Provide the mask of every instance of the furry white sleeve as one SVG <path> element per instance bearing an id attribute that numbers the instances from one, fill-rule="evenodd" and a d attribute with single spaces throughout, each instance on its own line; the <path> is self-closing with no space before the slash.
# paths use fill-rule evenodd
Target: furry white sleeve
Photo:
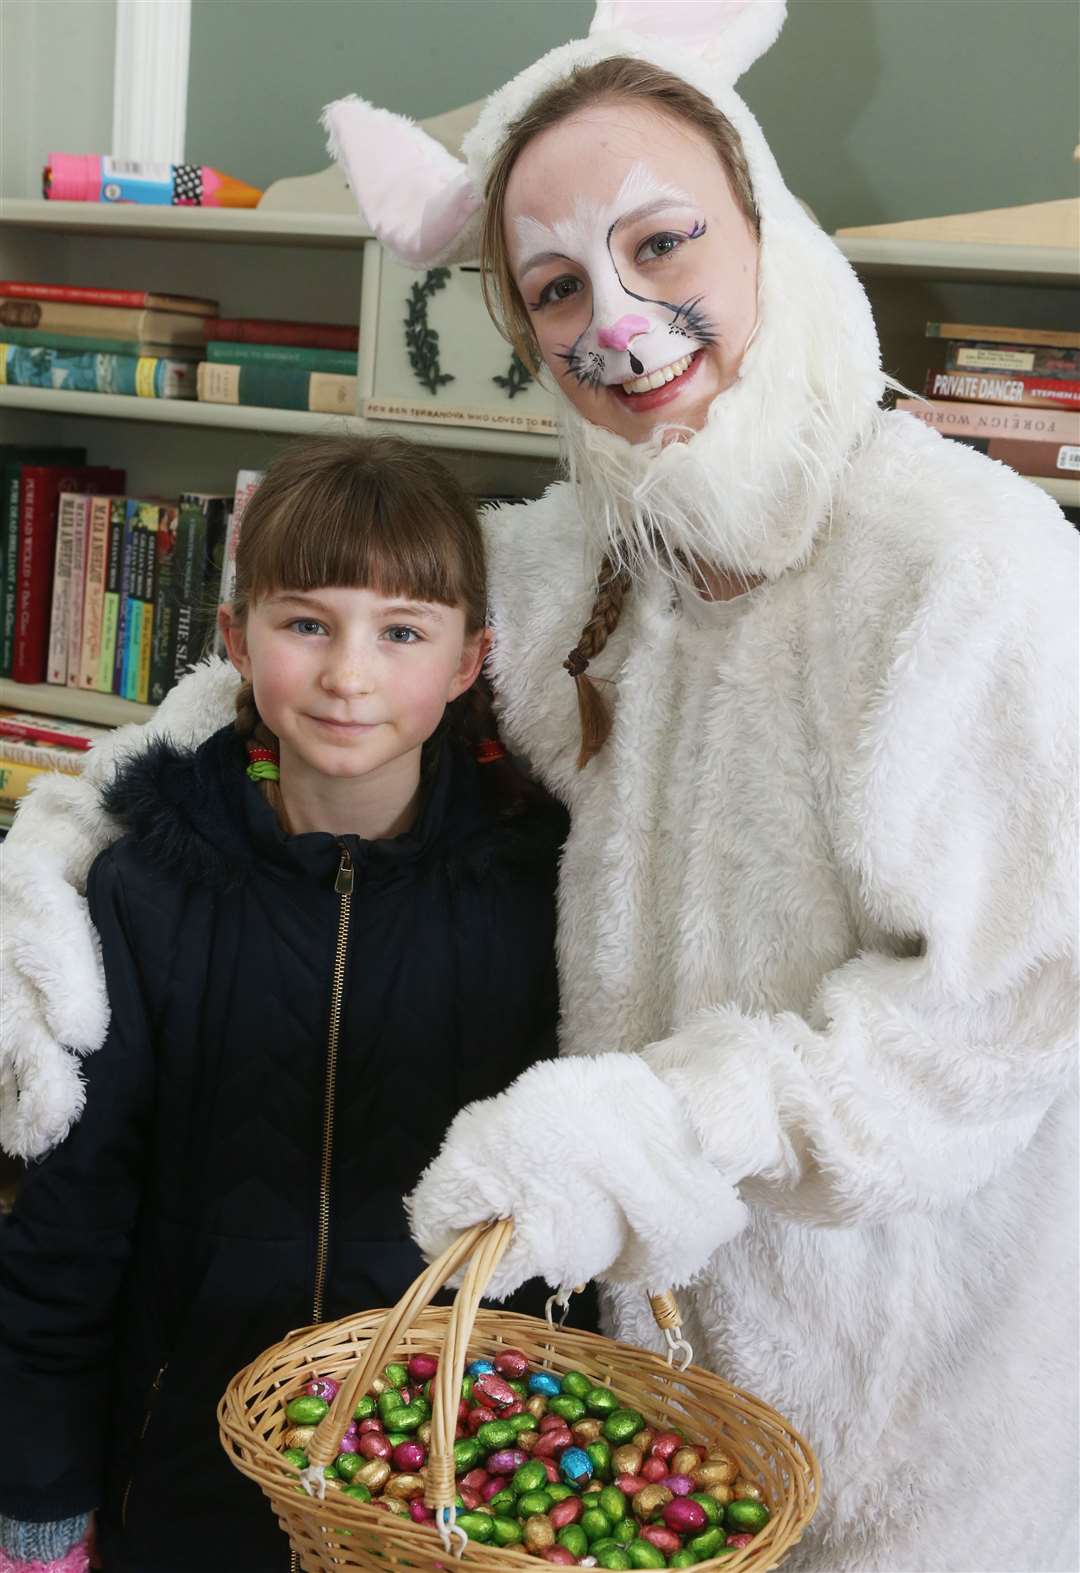
<path id="1" fill-rule="evenodd" d="M 687 1282 L 718 1246 L 742 1230 L 748 1215 L 733 1189 L 702 1155 L 701 1146 L 672 1094 L 635 1054 L 615 1054 L 542 1062 L 525 1072 L 501 1095 L 465 1107 L 452 1122 L 441 1151 L 406 1202 L 413 1234 L 429 1259 L 446 1248 L 463 1227 L 498 1216 L 514 1218 L 512 1242 L 488 1288 L 491 1298 L 503 1298 L 532 1276 L 540 1276 L 555 1288 L 597 1277 L 647 1286 L 652 1292 Z"/>
<path id="2" fill-rule="evenodd" d="M 916 606 L 867 678 L 868 700 L 828 738 L 829 779 L 837 784 L 831 839 L 856 901 L 881 940 L 822 978 L 807 1018 L 791 1013 L 754 1017 L 730 1007 L 705 1010 L 643 1055 L 679 1100 L 711 1160 L 753 1200 L 811 1222 L 842 1225 L 961 1202 L 1002 1172 L 1030 1141 L 1048 1109 L 1073 1086 L 1077 1023 L 1077 675 L 1076 542 L 1073 532 L 1049 519 L 1044 536 L 1010 558 L 976 550 L 919 589 Z M 836 717 L 846 696 L 836 684 Z"/>
<path id="3" fill-rule="evenodd" d="M 49 775 L 38 779 L 22 803 L 0 854 L 4 929 L 0 942 L 0 989 L 4 1002 L 0 1031 L 0 1143 L 11 1155 L 36 1159 L 62 1139 L 83 1108 L 83 1088 L 77 1057 L 98 1048 L 105 1038 L 109 1016 L 98 944 L 83 895 L 87 874 L 95 858 L 119 833 L 119 827 L 104 813 L 99 793 L 123 761 L 163 734 L 182 746 L 197 743 L 225 724 L 233 714 L 238 675 L 228 663 L 211 657 L 172 690 L 146 725 L 123 725 L 91 751 L 81 776 Z"/>

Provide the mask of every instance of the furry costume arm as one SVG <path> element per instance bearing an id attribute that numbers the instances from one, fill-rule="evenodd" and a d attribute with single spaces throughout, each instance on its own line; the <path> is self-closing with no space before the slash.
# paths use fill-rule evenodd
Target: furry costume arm
<path id="1" fill-rule="evenodd" d="M 110 1019 L 97 940 L 83 894 L 90 865 L 120 830 L 103 812 L 98 792 L 123 760 L 165 733 L 181 744 L 200 741 L 231 719 L 238 678 L 229 663 L 210 658 L 173 689 L 147 724 L 121 726 L 90 752 L 80 777 L 52 774 L 40 777 L 24 800 L 4 844 L 2 858 L 3 936 L 0 945 L 0 989 L 5 1003 L 0 1028 L 0 1144 L 14 1156 L 36 1159 L 62 1139 L 83 1108 L 83 1085 L 77 1056 L 101 1047 Z"/>
<path id="2" fill-rule="evenodd" d="M 687 1280 L 740 1225 L 732 1184 L 750 1200 L 812 1223 L 845 1226 L 960 1203 L 1010 1164 L 1027 1145 L 1071 1076 L 1076 1013 L 1076 889 L 1075 536 L 1047 510 L 1039 550 L 985 555 L 961 547 L 962 559 L 936 564 L 905 601 L 888 599 L 871 655 L 858 671 L 850 641 L 822 606 L 822 645 L 833 649 L 836 671 L 815 651 L 830 779 L 833 842 L 878 945 L 823 976 L 809 1015 L 750 1016 L 732 1005 L 706 1010 L 640 1054 L 567 1059 L 531 1070 L 499 1098 L 464 1111 L 410 1201 L 412 1228 L 425 1253 L 443 1248 L 456 1229 L 489 1215 L 512 1215 L 518 1228 L 496 1285 L 503 1295 L 535 1272 L 554 1283 L 589 1276 L 642 1281 L 651 1289 Z"/>

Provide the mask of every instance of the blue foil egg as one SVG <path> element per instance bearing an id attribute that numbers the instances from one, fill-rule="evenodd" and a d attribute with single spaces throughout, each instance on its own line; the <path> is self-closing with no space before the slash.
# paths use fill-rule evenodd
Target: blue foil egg
<path id="1" fill-rule="evenodd" d="M 468 1374 L 474 1377 L 485 1374 L 495 1372 L 495 1367 L 492 1361 L 485 1359 L 477 1359 L 470 1363 L 467 1367 Z"/>
<path id="2" fill-rule="evenodd" d="M 547 1372 L 535 1372 L 528 1377 L 527 1387 L 531 1394 L 549 1397 L 558 1395 L 561 1391 L 562 1385 L 560 1379 Z"/>
<path id="3" fill-rule="evenodd" d="M 583 1485 L 591 1479 L 594 1471 L 593 1462 L 583 1449 L 576 1447 L 569 1447 L 562 1453 L 559 1463 L 560 1471 L 569 1485 Z"/>

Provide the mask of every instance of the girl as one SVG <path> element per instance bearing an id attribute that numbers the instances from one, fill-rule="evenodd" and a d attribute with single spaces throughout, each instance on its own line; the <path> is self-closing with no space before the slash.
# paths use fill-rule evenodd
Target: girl
<path id="1" fill-rule="evenodd" d="M 292 1327 L 395 1301 L 422 1266 L 401 1205 L 461 1103 L 495 1091 L 554 1046 L 553 894 L 562 812 L 540 802 L 508 818 L 486 773 L 461 743 L 458 712 L 486 653 L 484 557 L 473 507 L 455 480 L 429 456 L 395 441 L 343 437 L 298 446 L 272 463 L 243 520 L 235 602 L 220 615 L 230 658 L 243 677 L 235 721 L 191 753 L 164 738 L 115 777 L 107 802 L 128 833 L 96 860 L 88 885 L 90 911 L 101 937 L 112 1017 L 107 1045 L 87 1062 L 86 1113 L 68 1140 L 27 1176 L 0 1245 L 0 1385 L 20 1431 L 0 1473 L 0 1541 L 14 1557 L 64 1553 L 97 1511 L 98 1542 L 109 1573 L 265 1573 L 288 1566 L 287 1545 L 258 1491 L 231 1468 L 216 1438 L 215 1405 L 233 1372 Z"/>

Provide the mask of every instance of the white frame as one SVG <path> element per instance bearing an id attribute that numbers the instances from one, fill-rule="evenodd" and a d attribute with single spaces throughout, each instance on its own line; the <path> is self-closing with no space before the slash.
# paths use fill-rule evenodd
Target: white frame
<path id="1" fill-rule="evenodd" d="M 111 153 L 116 157 L 144 162 L 183 163 L 184 155 L 190 48 L 191 0 L 117 0 L 113 90 L 113 124 Z"/>

